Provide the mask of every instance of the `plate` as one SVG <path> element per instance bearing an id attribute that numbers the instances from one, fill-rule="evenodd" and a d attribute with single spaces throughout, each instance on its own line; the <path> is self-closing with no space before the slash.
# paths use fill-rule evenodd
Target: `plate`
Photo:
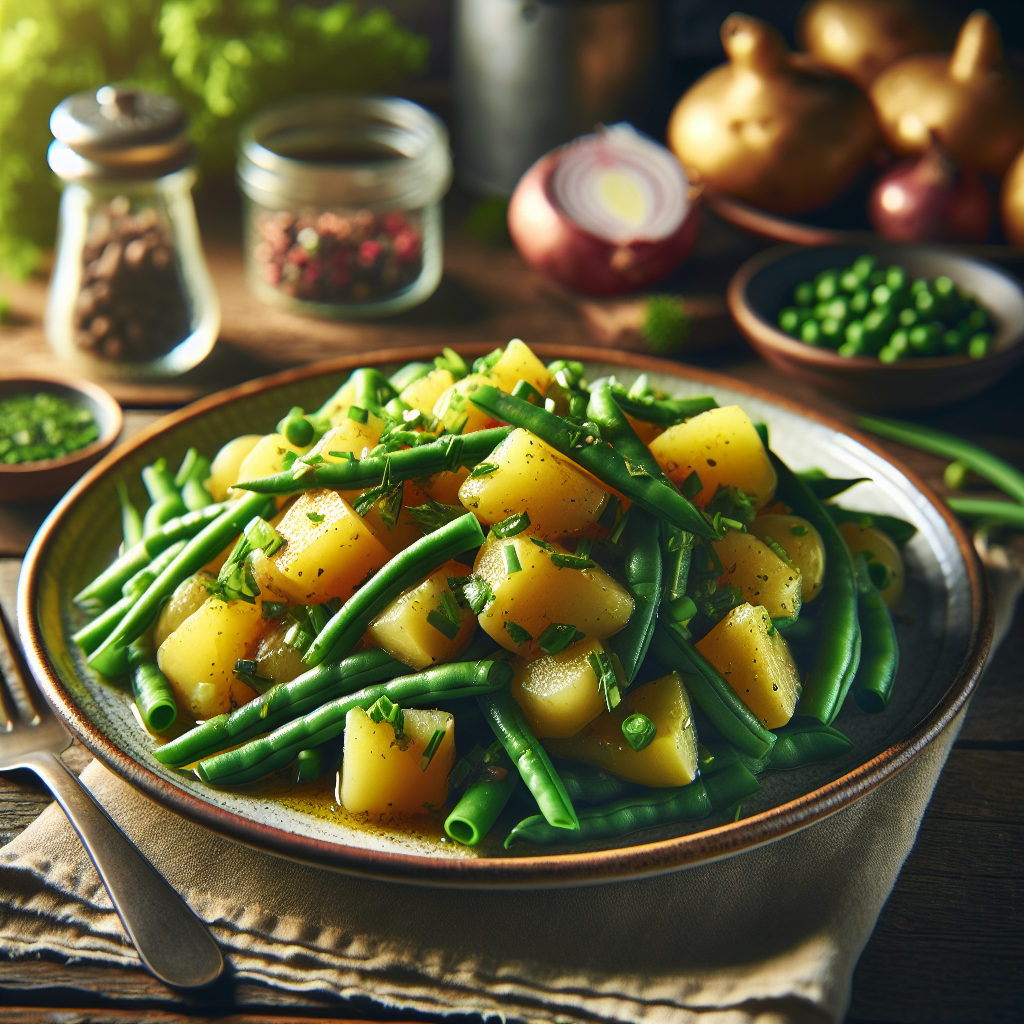
<path id="1" fill-rule="evenodd" d="M 633 354 L 575 348 L 536 344 L 540 357 L 584 360 L 591 378 L 615 372 L 624 383 L 647 371 L 655 387 L 679 396 L 713 393 L 721 404 L 738 403 L 770 428 L 774 447 L 797 470 L 816 466 L 835 476 L 871 478 L 851 491 L 844 505 L 898 515 L 915 523 L 919 532 L 907 547 L 906 615 L 900 616 L 901 669 L 892 704 L 883 715 L 866 716 L 850 701 L 836 723 L 857 745 L 845 759 L 762 777 L 762 792 L 745 804 L 741 821 L 665 826 L 617 840 L 565 848 L 522 846 L 505 855 L 499 842 L 472 851 L 440 840 L 440 828 L 428 822 L 416 830 L 394 833 L 371 828 L 337 810 L 329 789 L 307 799 L 288 797 L 267 783 L 231 790 L 209 789 L 187 773 L 162 767 L 150 754 L 156 742 L 137 723 L 129 695 L 94 678 L 69 638 L 80 620 L 70 598 L 111 560 L 120 541 L 115 484 L 119 478 L 136 487 L 141 468 L 162 455 L 175 463 L 191 444 L 210 453 L 233 436 L 272 426 L 290 406 L 315 407 L 368 359 L 356 355 L 254 381 L 202 400 L 159 421 L 118 448 L 77 484 L 48 517 L 27 554 L 19 586 L 19 618 L 27 657 L 49 701 L 73 733 L 107 766 L 164 806 L 234 840 L 290 859 L 367 876 L 419 884 L 536 887 L 586 884 L 662 873 L 736 854 L 808 826 L 855 801 L 908 763 L 949 723 L 968 698 L 984 663 L 991 630 L 980 569 L 967 536 L 920 480 L 841 424 L 720 375 Z M 408 360 L 430 359 L 436 351 L 422 348 L 377 352 L 373 362 L 387 372 Z M 486 354 L 491 345 L 461 347 L 468 357 Z"/>

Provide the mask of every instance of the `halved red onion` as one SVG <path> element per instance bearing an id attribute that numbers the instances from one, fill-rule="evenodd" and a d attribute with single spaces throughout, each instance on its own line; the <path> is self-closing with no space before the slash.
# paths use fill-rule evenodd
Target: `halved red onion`
<path id="1" fill-rule="evenodd" d="M 689 182 L 677 159 L 665 148 L 626 124 L 617 124 L 554 149 L 535 163 L 519 181 L 508 210 L 508 227 L 513 241 L 525 261 L 567 286 L 588 295 L 615 295 L 634 291 L 663 278 L 689 254 L 698 234 L 698 210 L 689 197 Z"/>

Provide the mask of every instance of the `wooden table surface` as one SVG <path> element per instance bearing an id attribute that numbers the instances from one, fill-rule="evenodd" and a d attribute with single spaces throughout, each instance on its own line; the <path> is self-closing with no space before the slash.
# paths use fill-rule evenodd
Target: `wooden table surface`
<path id="1" fill-rule="evenodd" d="M 856 970 L 849 1024 L 995 1024 L 1024 1018 L 1024 611 L 1017 609 L 1011 633 L 987 670 L 926 814 L 918 839 Z M 437 294 L 419 309 L 380 324 L 356 325 L 312 321 L 262 306 L 244 293 L 232 212 L 203 218 L 210 262 L 224 308 L 222 341 L 203 366 L 167 386 L 108 386 L 126 408 L 126 432 L 137 430 L 164 410 L 241 380 L 288 366 L 346 353 L 407 344 L 523 340 L 640 348 L 638 300 L 590 301 L 571 295 L 525 268 L 511 249 L 475 241 L 463 228 L 467 202 L 458 196 L 448 203 L 445 278 Z M 102 1022 L 193 1020 L 284 1022 L 338 1019 L 339 1015 L 380 1019 L 369 1008 L 223 978 L 214 988 L 193 996 L 172 991 L 140 970 L 105 968 L 40 959 L 0 959 L 0 1020 Z M 727 277 L 762 244 L 709 216 L 697 252 L 663 288 L 686 296 L 695 321 L 690 345 L 682 359 L 754 383 L 850 421 L 853 413 L 757 361 L 730 324 L 723 299 Z M 908 417 L 970 438 L 1024 467 L 1024 370 L 979 398 L 936 412 Z M 47 350 L 40 326 L 46 283 L 38 279 L 20 285 L 0 282 L 0 291 L 12 298 L 16 322 L 0 328 L 0 365 L 6 374 L 28 369 L 71 375 Z M 9 614 L 21 554 L 49 506 L 0 506 L 0 599 Z M 0 846 L 23 830 L 51 800 L 30 778 L 12 774 L 0 779 Z M 942 493 L 941 461 L 892 443 L 891 450 Z M 64 756 L 78 770 L 90 757 L 77 745 Z"/>

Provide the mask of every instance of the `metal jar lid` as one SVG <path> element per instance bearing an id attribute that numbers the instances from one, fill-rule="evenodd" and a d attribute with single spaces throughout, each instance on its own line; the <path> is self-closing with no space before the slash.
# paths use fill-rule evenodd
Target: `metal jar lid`
<path id="1" fill-rule="evenodd" d="M 185 111 L 177 101 L 164 95 L 125 85 L 106 85 L 95 91 L 80 92 L 67 97 L 52 111 L 50 129 L 55 139 L 48 149 L 48 164 L 64 180 L 98 180 L 155 178 L 181 169 L 190 163 L 192 151 L 187 133 L 188 119 Z"/>

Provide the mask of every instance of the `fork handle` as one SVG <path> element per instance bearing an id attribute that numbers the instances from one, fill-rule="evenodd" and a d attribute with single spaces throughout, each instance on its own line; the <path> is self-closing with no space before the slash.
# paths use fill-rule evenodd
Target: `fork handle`
<path id="1" fill-rule="evenodd" d="M 224 964 L 221 952 L 206 926 L 181 897 L 156 871 L 86 788 L 58 757 L 48 751 L 27 755 L 21 763 L 36 773 L 46 784 L 68 817 L 105 886 L 120 919 L 143 962 L 158 979 L 178 988 L 197 988 L 210 984 L 221 974 Z"/>

